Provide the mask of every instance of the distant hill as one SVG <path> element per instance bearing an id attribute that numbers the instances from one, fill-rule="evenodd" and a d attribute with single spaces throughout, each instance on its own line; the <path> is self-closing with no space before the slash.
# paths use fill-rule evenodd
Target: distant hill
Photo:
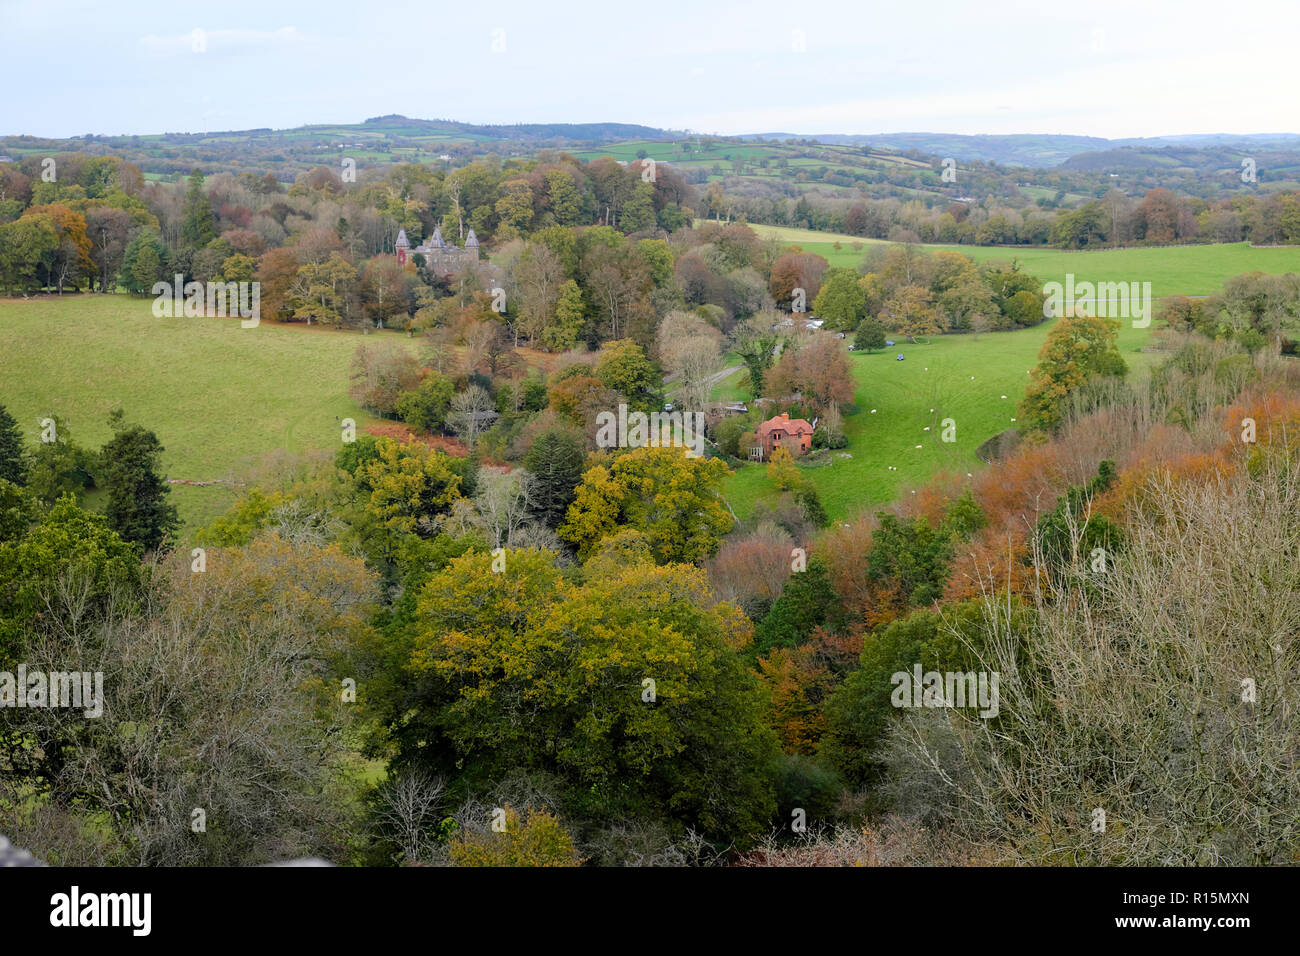
<path id="1" fill-rule="evenodd" d="M 421 130 L 454 134 L 461 133 L 474 140 L 497 139 L 512 142 L 560 141 L 576 143 L 607 143 L 635 139 L 665 139 L 673 137 L 673 132 L 636 124 L 619 123 L 482 125 L 446 120 L 420 120 L 395 114 L 387 116 L 372 118 L 356 126 L 361 130 Z M 350 127 L 342 126 L 329 129 L 346 129 Z"/>
<path id="2" fill-rule="evenodd" d="M 17 158 L 66 152 L 118 155 L 138 165 L 150 177 L 175 177 L 199 166 L 206 172 L 268 171 L 283 181 L 292 181 L 300 173 L 324 162 L 335 165 L 341 155 L 372 166 L 398 162 L 438 162 L 446 155 L 456 166 L 491 151 L 503 155 L 524 155 L 549 147 L 578 150 L 631 140 L 672 140 L 676 133 L 643 125 L 620 123 L 480 125 L 443 119 L 425 120 L 393 114 L 351 124 L 318 124 L 280 130 L 265 128 L 242 130 L 162 133 L 143 135 L 91 135 L 61 139 L 0 135 L 0 153 Z"/>
<path id="3" fill-rule="evenodd" d="M 913 150 L 934 156 L 951 157 L 960 161 L 978 161 L 1038 168 L 1059 166 L 1082 154 L 1115 150 L 1125 147 L 1153 148 L 1175 146 L 1201 148 L 1238 146 L 1253 151 L 1269 148 L 1295 150 L 1300 147 L 1300 134 L 1198 134 L 1143 138 L 1113 139 L 1068 135 L 1046 134 L 969 135 L 915 132 L 868 134 L 822 134 L 811 136 L 783 133 L 754 134 L 743 138 L 784 139 L 811 139 L 822 143 L 859 146 L 866 145 L 897 150 Z"/>

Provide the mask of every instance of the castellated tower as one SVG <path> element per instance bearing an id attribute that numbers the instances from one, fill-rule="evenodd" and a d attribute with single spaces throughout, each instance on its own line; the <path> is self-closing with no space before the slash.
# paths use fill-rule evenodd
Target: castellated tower
<path id="1" fill-rule="evenodd" d="M 404 229 L 400 229 L 395 245 L 396 256 L 399 266 L 405 266 L 407 262 L 410 248 L 410 244 Z"/>
<path id="2" fill-rule="evenodd" d="M 423 255 L 427 269 L 435 275 L 442 277 L 453 275 L 466 265 L 477 263 L 480 257 L 479 252 L 480 246 L 474 231 L 470 230 L 466 238 L 464 249 L 444 241 L 440 227 L 435 227 L 433 234 L 428 240 L 411 250 L 411 254 Z M 404 230 L 399 236 L 397 247 L 399 263 L 405 263 L 405 256 L 402 244 L 405 240 Z"/>

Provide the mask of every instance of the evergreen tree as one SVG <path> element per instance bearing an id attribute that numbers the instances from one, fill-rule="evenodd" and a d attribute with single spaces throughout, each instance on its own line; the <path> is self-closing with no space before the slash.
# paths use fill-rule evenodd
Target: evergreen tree
<path id="1" fill-rule="evenodd" d="M 858 326 L 854 341 L 856 350 L 870 352 L 884 347 L 886 342 L 885 331 L 879 320 L 873 317 L 866 317 Z"/>
<path id="2" fill-rule="evenodd" d="M 535 516 L 551 528 L 558 528 L 575 496 L 575 488 L 581 479 L 585 461 L 585 451 L 581 439 L 573 433 L 558 428 L 543 433 L 537 437 L 524 460 L 524 467 L 534 476 L 530 509 Z"/>
<path id="3" fill-rule="evenodd" d="M 182 237 L 186 244 L 195 247 L 203 247 L 216 236 L 214 217 L 210 202 L 203 188 L 204 178 L 201 172 L 196 168 L 189 177 L 183 212 Z"/>
<path id="4" fill-rule="evenodd" d="M 101 449 L 109 498 L 106 514 L 110 525 L 125 541 L 139 543 L 145 551 L 156 550 L 179 525 L 176 509 L 167 499 L 169 489 L 157 471 L 159 456 L 164 449 L 154 433 L 138 425 L 121 426 L 121 414 L 118 410 L 111 419 L 117 427 L 114 437 Z"/>
<path id="5" fill-rule="evenodd" d="M 829 517 L 822 503 L 819 495 L 815 487 L 808 483 L 804 483 L 800 487 L 796 488 L 794 494 L 805 520 L 817 528 L 825 528 L 829 522 Z"/>
<path id="6" fill-rule="evenodd" d="M 764 656 L 775 647 L 793 648 L 807 641 L 812 631 L 817 627 L 828 624 L 834 626 L 842 615 L 839 599 L 831 584 L 827 568 L 819 558 L 813 558 L 808 563 L 806 570 L 792 574 L 785 584 L 782 594 L 773 604 L 767 615 L 756 628 L 754 651 L 757 656 Z"/>
<path id="7" fill-rule="evenodd" d="M 27 477 L 28 460 L 21 433 L 16 421 L 7 411 L 4 406 L 0 404 L 0 479 L 7 480 L 19 486 L 25 486 Z"/>
<path id="8" fill-rule="evenodd" d="M 159 235 L 151 230 L 142 228 L 133 235 L 124 252 L 118 281 L 131 292 L 137 294 L 149 292 L 155 282 L 160 280 L 166 262 L 166 250 Z"/>

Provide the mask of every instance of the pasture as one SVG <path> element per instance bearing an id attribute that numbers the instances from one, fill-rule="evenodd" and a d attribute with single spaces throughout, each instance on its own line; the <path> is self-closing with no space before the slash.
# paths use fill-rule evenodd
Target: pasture
<path id="1" fill-rule="evenodd" d="M 1074 251 L 1042 247 L 1014 247 L 959 245 L 923 245 L 926 250 L 946 249 L 967 255 L 979 263 L 990 259 L 1015 260 L 1023 270 L 1044 280 L 1064 282 L 1067 273 L 1073 273 L 1076 281 L 1107 282 L 1150 281 L 1156 299 L 1172 295 L 1204 296 L 1218 290 L 1229 277 L 1256 270 L 1267 273 L 1300 273 L 1300 246 L 1253 247 L 1243 242 L 1237 243 L 1155 247 L 1140 247 Z M 803 251 L 822 255 L 833 266 L 856 268 L 862 261 L 868 245 L 888 245 L 884 241 L 784 227 L 751 225 L 757 234 L 800 246 Z M 863 243 L 862 248 L 854 250 L 851 243 Z"/>
<path id="2" fill-rule="evenodd" d="M 1053 321 L 1029 329 L 980 335 L 935 336 L 926 344 L 914 345 L 901 338 L 881 353 L 847 353 L 855 380 L 857 413 L 843 418 L 849 447 L 831 453 L 830 464 L 800 469 L 803 476 L 816 488 L 829 515 L 838 520 L 907 496 L 938 472 L 973 473 L 984 464 L 974 454 L 989 437 L 1016 426 L 1017 407 Z M 759 500 L 775 501 L 778 496 L 762 465 L 745 465 L 728 478 L 723 493 L 739 517 L 748 518 Z M 1135 329 L 1126 321 L 1119 332 L 1120 349 L 1134 376 L 1156 356 L 1138 351 L 1149 337 L 1149 330 Z M 941 442 L 944 418 L 954 420 L 956 442 Z"/>
<path id="3" fill-rule="evenodd" d="M 112 435 L 107 419 L 110 409 L 121 405 L 128 419 L 154 430 L 165 448 L 162 472 L 169 478 L 237 483 L 260 460 L 272 452 L 338 448 L 341 438 L 340 419 L 354 418 L 359 432 L 374 420 L 348 397 L 349 365 L 361 334 L 264 322 L 254 329 L 242 329 L 237 318 L 154 318 L 150 300 L 118 295 L 80 295 L 31 299 L 0 299 L 0 398 L 33 444 L 39 439 L 39 419 L 53 412 L 66 419 L 74 442 L 95 449 Z M 194 530 L 226 510 L 239 494 L 238 484 L 205 486 L 173 485 L 171 495 L 187 530 Z M 420 344 L 398 333 L 371 333 L 404 343 L 414 350 Z"/>

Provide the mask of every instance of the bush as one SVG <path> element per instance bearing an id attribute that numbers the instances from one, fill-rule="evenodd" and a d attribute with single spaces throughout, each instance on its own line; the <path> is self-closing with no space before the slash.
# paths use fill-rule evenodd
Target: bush
<path id="1" fill-rule="evenodd" d="M 504 829 L 499 832 L 490 828 L 485 831 L 460 832 L 452 841 L 449 848 L 450 861 L 456 866 L 477 867 L 575 867 L 581 864 L 573 839 L 556 817 L 545 809 L 529 810 L 526 819 L 508 805 L 501 809 L 504 819 Z"/>

